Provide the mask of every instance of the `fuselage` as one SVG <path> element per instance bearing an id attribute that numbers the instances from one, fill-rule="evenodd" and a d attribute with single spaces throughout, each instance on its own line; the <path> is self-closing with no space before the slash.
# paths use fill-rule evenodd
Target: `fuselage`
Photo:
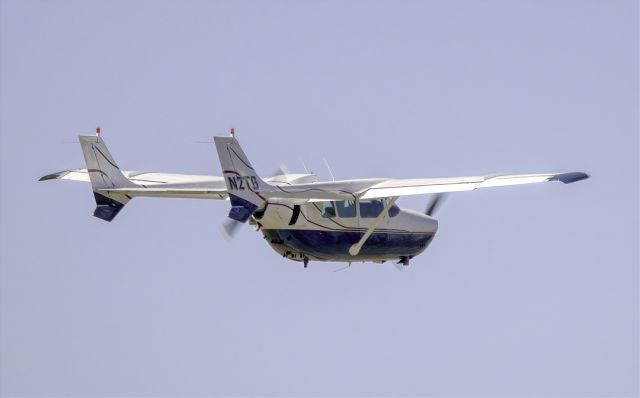
<path id="1" fill-rule="evenodd" d="M 301 261 L 306 257 L 318 261 L 340 261 L 344 262 L 367 261 L 381 262 L 414 257 L 426 249 L 437 231 L 438 225 L 437 220 L 426 215 L 412 210 L 400 209 L 394 204 L 366 241 L 357 255 L 350 255 L 349 248 L 359 241 L 383 209 L 387 200 L 355 201 L 324 201 L 310 202 L 289 200 L 270 201 L 263 209 L 254 213 L 253 220 L 273 249 L 285 258 Z"/>

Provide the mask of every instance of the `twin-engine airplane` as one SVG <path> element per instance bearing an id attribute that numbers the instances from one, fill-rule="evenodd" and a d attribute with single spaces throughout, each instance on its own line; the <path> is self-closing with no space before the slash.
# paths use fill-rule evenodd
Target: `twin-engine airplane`
<path id="1" fill-rule="evenodd" d="M 303 261 L 305 268 L 310 260 L 349 262 L 362 261 L 383 262 L 393 259 L 406 266 L 410 259 L 423 252 L 431 242 L 438 228 L 438 222 L 432 216 L 441 201 L 443 193 L 490 187 L 556 181 L 567 184 L 588 178 L 588 174 L 581 172 L 538 174 L 522 174 L 420 179 L 394 179 L 380 178 L 319 182 L 314 174 L 297 174 L 285 173 L 264 179 L 258 176 L 234 135 L 233 128 L 229 137 L 213 137 L 224 177 L 120 170 L 96 129 L 96 136 L 79 136 L 87 168 L 64 171 L 44 176 L 40 180 L 61 179 L 87 181 L 91 183 L 97 205 L 93 215 L 110 222 L 133 197 L 157 197 L 223 199 L 230 199 L 231 209 L 228 216 L 232 221 L 224 227 L 230 235 L 242 223 L 250 222 L 261 233 L 274 250 L 284 257 L 296 261 Z M 394 203 L 403 195 L 436 194 L 424 213 L 400 208 Z"/>

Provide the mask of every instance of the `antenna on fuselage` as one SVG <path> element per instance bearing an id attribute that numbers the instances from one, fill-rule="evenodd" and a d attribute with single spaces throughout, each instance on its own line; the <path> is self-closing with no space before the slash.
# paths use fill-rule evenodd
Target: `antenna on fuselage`
<path id="1" fill-rule="evenodd" d="M 311 174 L 304 161 L 301 157 L 298 157 L 303 166 L 304 169 L 307 174 Z"/>
<path id="2" fill-rule="evenodd" d="M 338 272 L 343 271 L 349 269 L 350 269 L 352 263 L 350 261 L 347 266 L 334 270 L 333 272 Z"/>
<path id="3" fill-rule="evenodd" d="M 331 176 L 333 181 L 335 181 L 335 178 L 329 165 L 326 159 L 324 157 L 323 160 Z"/>

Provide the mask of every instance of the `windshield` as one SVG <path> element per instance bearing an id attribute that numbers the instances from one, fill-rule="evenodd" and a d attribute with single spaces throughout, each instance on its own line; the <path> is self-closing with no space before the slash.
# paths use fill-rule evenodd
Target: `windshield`
<path id="1" fill-rule="evenodd" d="M 380 214 L 384 207 L 383 201 L 380 199 L 375 200 L 368 200 L 360 202 L 360 216 L 366 218 L 375 218 Z"/>

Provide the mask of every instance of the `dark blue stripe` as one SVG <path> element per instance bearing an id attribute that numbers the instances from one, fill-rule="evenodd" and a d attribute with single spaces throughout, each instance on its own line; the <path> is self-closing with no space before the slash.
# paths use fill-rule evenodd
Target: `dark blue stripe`
<path id="1" fill-rule="evenodd" d="M 321 258 L 343 256 L 347 259 L 357 259 L 358 257 L 385 256 L 392 258 L 403 256 L 414 256 L 422 252 L 428 246 L 434 234 L 400 233 L 388 234 L 384 232 L 376 232 L 371 235 L 363 246 L 358 256 L 351 256 L 348 249 L 360 240 L 364 232 L 316 230 L 274 229 L 271 230 L 262 230 L 265 237 L 272 242 L 283 244 L 294 250 L 307 255 Z"/>

